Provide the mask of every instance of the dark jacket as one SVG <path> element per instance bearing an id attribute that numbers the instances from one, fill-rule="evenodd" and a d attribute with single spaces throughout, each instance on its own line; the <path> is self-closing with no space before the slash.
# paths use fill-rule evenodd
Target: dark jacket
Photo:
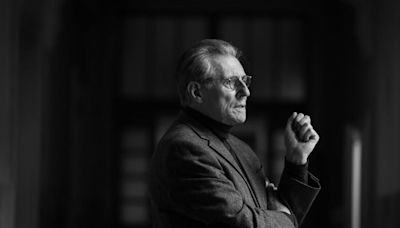
<path id="1" fill-rule="evenodd" d="M 286 214 L 276 211 L 268 210 L 267 196 L 265 185 L 265 178 L 261 164 L 256 155 L 248 145 L 232 135 L 228 139 L 230 144 L 237 152 L 237 161 L 224 145 L 222 141 L 208 128 L 187 114 L 182 113 L 178 119 L 170 128 L 160 141 L 153 156 L 151 165 L 150 194 L 152 205 L 152 221 L 155 227 L 238 227 L 242 228 L 251 227 L 294 227 L 301 222 L 309 209 L 320 188 L 318 181 L 315 177 L 308 173 L 308 185 L 296 179 L 283 175 L 277 193 L 281 201 L 292 211 L 292 219 Z"/>

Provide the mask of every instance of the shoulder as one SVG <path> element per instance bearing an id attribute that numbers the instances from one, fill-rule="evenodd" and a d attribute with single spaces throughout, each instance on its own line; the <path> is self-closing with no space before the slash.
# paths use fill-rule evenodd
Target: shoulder
<path id="1" fill-rule="evenodd" d="M 206 141 L 213 137 L 213 133 L 204 125 L 198 121 L 194 118 L 182 112 L 173 124 L 169 128 L 161 139 L 159 144 L 171 143 L 175 143 L 177 142 L 181 143 L 188 142 L 194 142 L 192 143 L 202 142 Z"/>
<path id="2" fill-rule="evenodd" d="M 190 142 L 194 141 L 195 142 L 201 139 L 199 135 L 193 127 L 191 127 L 188 123 L 176 121 L 177 122 L 173 123 L 160 140 L 159 145 L 172 144 L 177 144 L 175 143 L 181 144 L 186 142 Z"/>
<path id="3" fill-rule="evenodd" d="M 157 146 L 152 159 L 153 172 L 156 170 L 170 176 L 184 176 L 191 172 L 199 173 L 200 172 L 207 172 L 206 167 L 220 167 L 219 163 L 214 151 L 209 146 L 209 141 L 201 136 L 196 129 L 186 123 L 178 123 L 173 124 L 161 139 Z"/>
<path id="4" fill-rule="evenodd" d="M 208 141 L 202 137 L 202 130 L 198 126 L 194 126 L 189 122 L 182 118 L 178 118 L 170 127 L 163 136 L 157 144 L 154 156 L 158 156 L 167 157 L 177 155 L 182 156 L 184 152 L 187 155 L 196 151 L 202 150 L 206 150 L 208 147 Z"/>

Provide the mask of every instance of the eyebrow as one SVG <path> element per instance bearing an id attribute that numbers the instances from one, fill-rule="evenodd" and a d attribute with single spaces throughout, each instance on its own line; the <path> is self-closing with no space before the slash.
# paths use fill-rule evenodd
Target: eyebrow
<path id="1" fill-rule="evenodd" d="M 238 77 L 248 76 L 245 74 L 243 75 L 232 75 L 227 77 L 227 78 L 231 78 L 235 77 L 240 78 Z"/>

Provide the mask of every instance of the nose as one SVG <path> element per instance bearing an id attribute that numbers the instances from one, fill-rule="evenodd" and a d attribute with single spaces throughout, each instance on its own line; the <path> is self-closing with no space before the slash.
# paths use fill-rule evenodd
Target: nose
<path id="1" fill-rule="evenodd" d="M 240 97 L 246 97 L 250 96 L 250 91 L 249 89 L 244 82 L 240 81 L 241 86 L 238 88 L 237 92 L 237 96 Z"/>

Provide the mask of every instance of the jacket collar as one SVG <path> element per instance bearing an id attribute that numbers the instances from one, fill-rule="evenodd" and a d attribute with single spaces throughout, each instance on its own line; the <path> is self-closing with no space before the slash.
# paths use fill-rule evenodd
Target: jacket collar
<path id="1" fill-rule="evenodd" d="M 229 164 L 235 168 L 238 173 L 242 176 L 242 178 L 246 180 L 246 177 L 232 155 L 228 150 L 220 139 L 208 128 L 191 116 L 185 113 L 186 112 L 181 112 L 180 116 L 178 119 L 178 121 L 190 127 L 199 137 L 208 142 L 208 146 L 214 150 L 217 153 L 222 156 L 225 160 L 229 162 Z"/>
<path id="2" fill-rule="evenodd" d="M 260 201 L 259 203 L 258 197 L 260 189 L 255 186 L 259 186 L 255 183 L 256 178 L 246 171 L 246 170 L 251 170 L 249 166 L 246 161 L 244 153 L 238 155 L 239 161 L 237 162 L 233 156 L 228 150 L 220 139 L 208 128 L 191 116 L 183 112 L 182 112 L 178 121 L 190 127 L 199 137 L 208 142 L 208 146 L 221 156 L 239 173 L 242 178 L 247 184 L 252 195 L 255 204 L 260 206 Z M 244 167 L 245 171 L 241 169 L 238 163 Z M 263 186 L 264 183 L 260 184 Z M 251 151 L 248 152 L 251 153 Z"/>

